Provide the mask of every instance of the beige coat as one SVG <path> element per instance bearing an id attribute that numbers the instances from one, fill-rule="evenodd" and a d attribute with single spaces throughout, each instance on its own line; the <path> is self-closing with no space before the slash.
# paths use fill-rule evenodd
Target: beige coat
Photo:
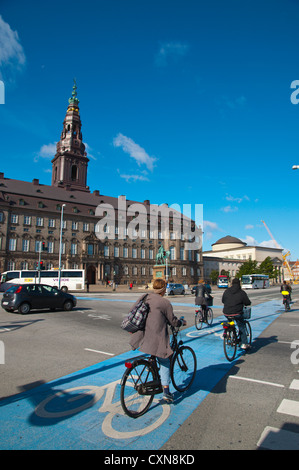
<path id="1" fill-rule="evenodd" d="M 130 343 L 133 349 L 139 349 L 141 352 L 163 358 L 169 357 L 173 352 L 169 343 L 169 338 L 168 325 L 176 326 L 180 326 L 180 320 L 174 316 L 171 303 L 166 299 L 155 293 L 149 293 L 149 294 L 145 301 L 150 305 L 150 310 L 147 318 L 145 330 L 133 333 Z"/>

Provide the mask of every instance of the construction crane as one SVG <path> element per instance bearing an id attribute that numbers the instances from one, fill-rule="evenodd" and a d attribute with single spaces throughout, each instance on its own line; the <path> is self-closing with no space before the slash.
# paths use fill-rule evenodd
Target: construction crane
<path id="1" fill-rule="evenodd" d="M 297 277 L 296 279 L 292 271 L 288 261 L 287 258 L 290 254 L 290 251 L 286 252 L 288 253 L 282 254 L 282 256 L 284 260 L 283 264 L 285 265 L 294 284 L 298 284 L 299 282 L 299 278 Z M 263 223 L 270 236 L 274 242 L 277 247 L 277 248 L 282 249 L 274 238 L 272 234 L 264 221 L 262 220 L 261 222 Z"/>

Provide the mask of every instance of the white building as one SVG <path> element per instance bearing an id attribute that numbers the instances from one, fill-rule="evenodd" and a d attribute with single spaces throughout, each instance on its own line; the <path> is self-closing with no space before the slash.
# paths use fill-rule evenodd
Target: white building
<path id="1" fill-rule="evenodd" d="M 218 270 L 220 272 L 224 270 L 229 272 L 231 278 L 235 277 L 236 273 L 244 262 L 250 260 L 257 261 L 260 265 L 269 255 L 275 268 L 277 267 L 279 274 L 278 281 L 280 282 L 283 277 L 283 264 L 282 249 L 257 246 L 249 246 L 244 242 L 238 238 L 228 235 L 215 242 L 212 246 L 212 250 L 203 252 L 204 276 L 208 280 L 212 270 Z"/>

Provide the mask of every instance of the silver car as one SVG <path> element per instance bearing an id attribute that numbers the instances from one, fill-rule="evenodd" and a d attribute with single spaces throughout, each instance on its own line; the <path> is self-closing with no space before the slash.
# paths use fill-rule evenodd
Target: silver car
<path id="1" fill-rule="evenodd" d="M 185 290 L 183 285 L 181 284 L 173 283 L 169 283 L 168 285 L 167 283 L 166 294 L 169 295 L 173 295 L 178 294 L 185 295 Z"/>

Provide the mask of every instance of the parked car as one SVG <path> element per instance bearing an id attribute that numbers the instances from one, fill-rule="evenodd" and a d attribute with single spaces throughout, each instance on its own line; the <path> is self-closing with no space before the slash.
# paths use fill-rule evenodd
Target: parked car
<path id="1" fill-rule="evenodd" d="M 169 283 L 168 285 L 167 283 L 166 294 L 169 295 L 180 294 L 184 295 L 185 294 L 185 290 L 183 285 L 181 284 L 173 283 Z"/>
<path id="2" fill-rule="evenodd" d="M 4 282 L 0 284 L 0 292 L 4 292 L 13 285 L 15 285 L 11 282 Z"/>
<path id="3" fill-rule="evenodd" d="M 48 285 L 40 284 L 27 284 L 25 285 L 15 284 L 5 291 L 2 298 L 1 303 L 2 308 L 9 312 L 17 310 L 22 314 L 28 314 L 31 309 L 42 309 L 49 308 L 50 310 L 61 309 L 68 311 L 72 310 L 77 302 L 76 297 L 68 293 L 63 292 L 56 288 Z"/>

